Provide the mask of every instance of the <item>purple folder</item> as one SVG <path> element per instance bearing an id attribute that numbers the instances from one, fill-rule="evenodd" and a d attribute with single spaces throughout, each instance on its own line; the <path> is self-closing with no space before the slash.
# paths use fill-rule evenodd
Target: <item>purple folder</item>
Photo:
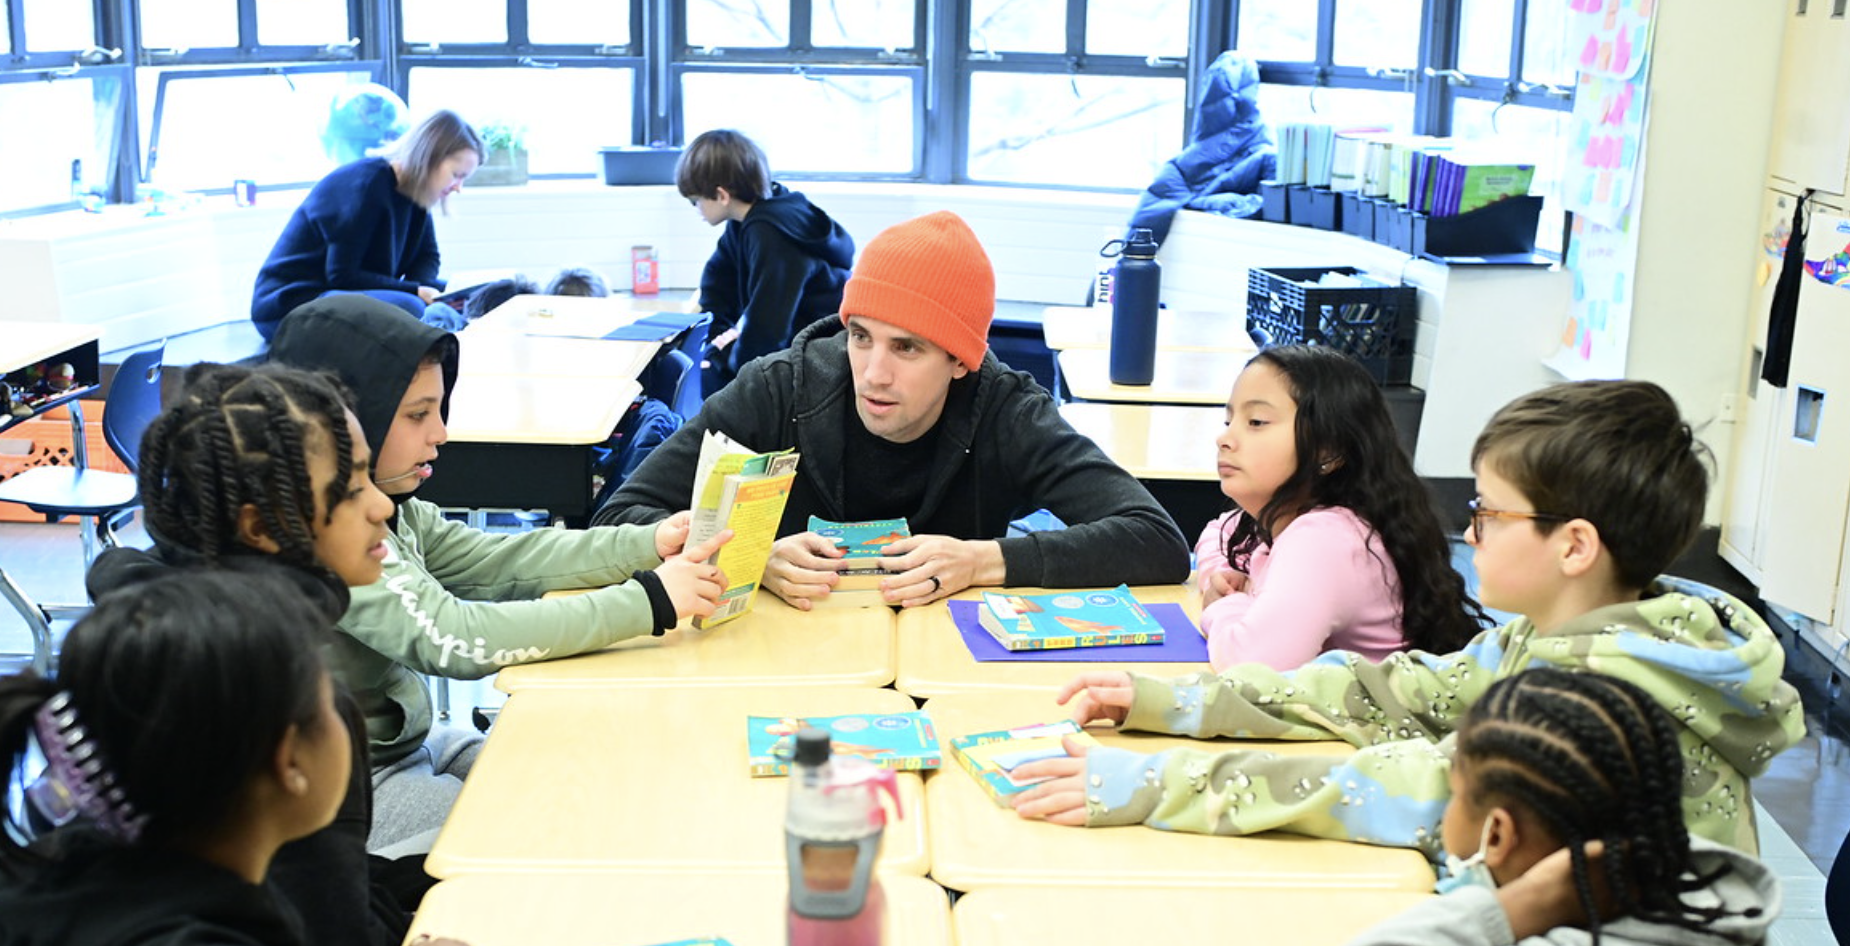
<path id="1" fill-rule="evenodd" d="M 1009 651 L 979 624 L 978 613 L 981 603 L 977 601 L 953 600 L 948 602 L 953 619 L 975 661 L 1096 662 L 1197 662 L 1205 664 L 1208 659 L 1206 641 L 1179 605 L 1164 603 L 1145 605 L 1146 611 L 1165 628 L 1164 642 L 1159 644 L 1117 645 L 1041 650 Z"/>

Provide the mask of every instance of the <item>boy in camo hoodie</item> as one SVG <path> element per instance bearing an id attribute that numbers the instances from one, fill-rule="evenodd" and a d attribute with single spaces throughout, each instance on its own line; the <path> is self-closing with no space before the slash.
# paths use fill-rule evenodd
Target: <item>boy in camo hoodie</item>
<path id="1" fill-rule="evenodd" d="M 1113 671 L 1085 674 L 1062 688 L 1075 720 L 1193 736 L 1346 741 L 1359 749 L 1349 757 L 1281 756 L 1262 751 L 1169 751 L 1151 756 L 1107 747 L 1022 767 L 1017 776 L 1052 778 L 1017 796 L 1018 814 L 1064 824 L 1096 826 L 1144 823 L 1160 829 L 1234 835 L 1277 829 L 1321 837 L 1417 848 L 1439 861 L 1441 816 L 1449 795 L 1450 737 L 1466 709 L 1496 680 L 1538 666 L 1610 674 L 1643 687 L 1677 718 L 1686 772 L 1682 803 L 1690 832 L 1753 854 L 1758 849 L 1748 780 L 1804 734 L 1798 693 L 1781 680 L 1784 652 L 1766 625 L 1743 603 L 1712 589 L 1659 575 L 1692 541 L 1700 525 L 1708 486 L 1700 448 L 1667 392 L 1646 381 L 1564 383 L 1524 396 L 1497 412 L 1472 449 L 1477 488 L 1469 532 L 1483 604 L 1523 616 L 1480 635 L 1455 654 L 1399 653 L 1379 662 L 1334 650 L 1291 672 L 1250 664 L 1166 681 Z"/>

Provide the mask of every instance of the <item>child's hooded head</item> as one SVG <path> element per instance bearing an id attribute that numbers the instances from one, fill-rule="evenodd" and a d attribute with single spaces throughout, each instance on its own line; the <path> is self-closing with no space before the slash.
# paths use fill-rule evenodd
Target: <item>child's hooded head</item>
<path id="1" fill-rule="evenodd" d="M 394 497 L 410 493 L 428 474 L 427 460 L 434 456 L 434 443 L 442 443 L 442 432 L 431 429 L 447 421 L 451 392 L 456 382 L 459 350 L 455 335 L 421 322 L 396 307 L 363 295 L 347 293 L 327 296 L 294 309 L 281 323 L 271 345 L 271 360 L 287 365 L 334 372 L 354 395 L 354 408 L 373 456 L 375 482 Z"/>

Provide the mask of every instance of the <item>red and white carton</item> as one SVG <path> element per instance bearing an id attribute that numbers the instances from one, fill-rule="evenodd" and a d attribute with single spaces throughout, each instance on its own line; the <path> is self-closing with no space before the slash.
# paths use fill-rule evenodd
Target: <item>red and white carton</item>
<path id="1" fill-rule="evenodd" d="M 655 251 L 652 246 L 633 246 L 632 251 L 632 292 L 637 295 L 653 295 L 659 292 L 659 273 Z"/>

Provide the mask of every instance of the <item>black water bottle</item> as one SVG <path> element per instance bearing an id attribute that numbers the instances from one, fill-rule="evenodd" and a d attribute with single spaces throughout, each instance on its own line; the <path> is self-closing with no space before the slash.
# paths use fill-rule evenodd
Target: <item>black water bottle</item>
<path id="1" fill-rule="evenodd" d="M 1134 227 L 1128 240 L 1112 240 L 1100 251 L 1103 256 L 1119 255 L 1112 290 L 1112 324 L 1109 355 L 1109 379 L 1116 385 L 1148 385 L 1153 381 L 1161 270 L 1155 257 L 1157 246 L 1149 229 Z"/>

